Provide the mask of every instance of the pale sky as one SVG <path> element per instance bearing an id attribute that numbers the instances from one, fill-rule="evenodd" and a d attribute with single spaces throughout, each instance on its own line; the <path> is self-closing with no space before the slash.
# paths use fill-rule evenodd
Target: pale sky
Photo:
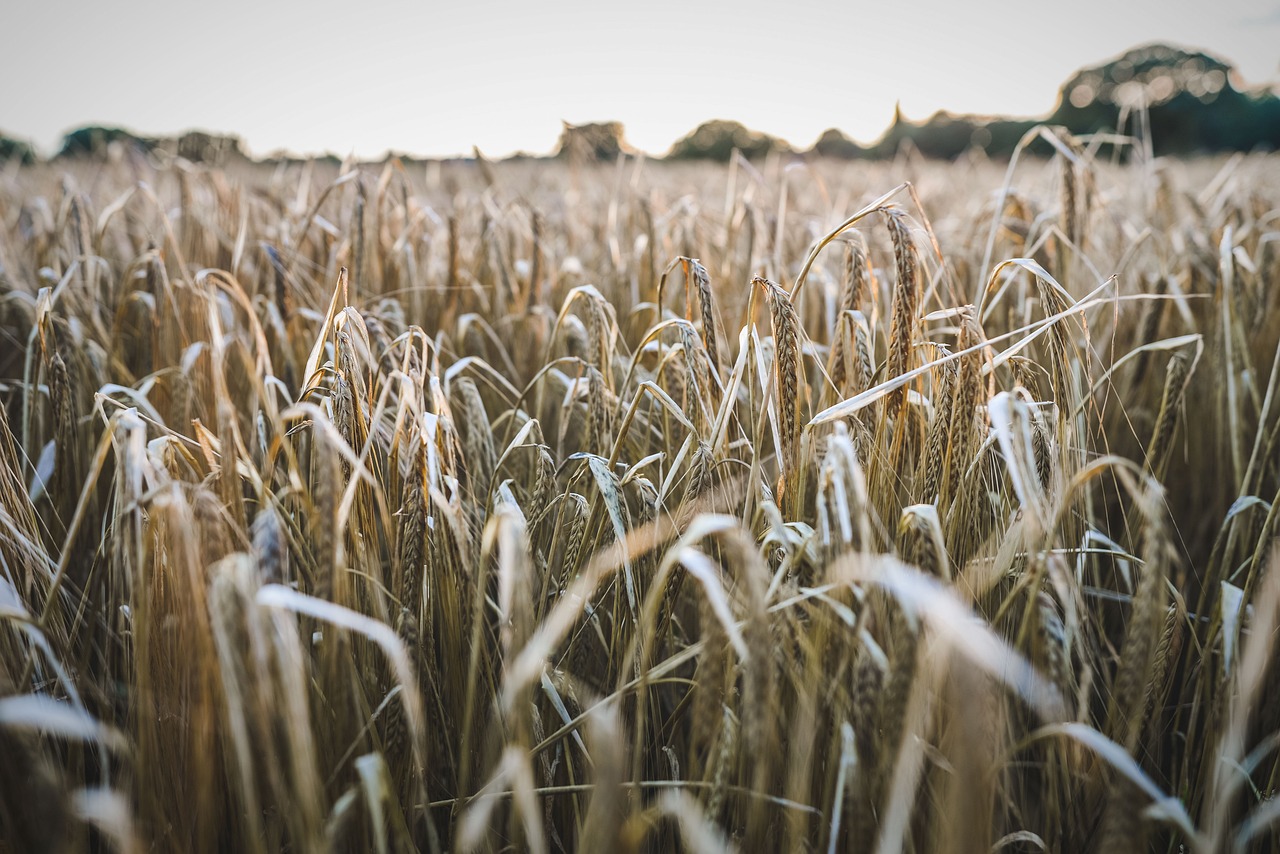
<path id="1" fill-rule="evenodd" d="M 93 122 L 161 136 L 192 128 L 238 134 L 255 155 L 281 149 L 378 157 L 388 149 L 422 155 L 468 154 L 473 144 L 495 158 L 519 150 L 544 153 L 555 147 L 562 122 L 622 120 L 630 143 L 656 154 L 704 120 L 729 117 L 807 148 L 824 128 L 835 126 L 863 142 L 873 141 L 890 122 L 896 100 L 909 118 L 924 118 L 936 110 L 1033 116 L 1052 110 L 1058 86 L 1081 65 L 1095 64 L 1139 43 L 1159 40 L 1208 51 L 1237 66 L 1248 84 L 1280 81 L 1280 4 L 1275 0 L 1079 0 L 1054 4 L 1023 0 L 899 0 L 697 2 L 682 0 L 613 3 L 602 0 L 395 2 L 388 0 L 316 0 L 307 4 L 236 0 L 200 3 L 177 0 L 6 0 L 0 63 L 0 131 L 35 141 L 48 154 L 66 130 Z"/>

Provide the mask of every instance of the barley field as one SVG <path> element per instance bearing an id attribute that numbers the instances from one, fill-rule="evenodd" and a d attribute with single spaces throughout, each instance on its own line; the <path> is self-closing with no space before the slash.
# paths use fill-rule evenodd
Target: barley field
<path id="1" fill-rule="evenodd" d="M 1276 850 L 1280 783 L 1280 574 L 1275 547 L 1280 505 L 1280 162 L 1275 154 L 1169 161 L 1041 129 L 1052 156 L 962 160 L 656 162 L 238 163 L 215 169 L 156 154 L 6 166 L 0 175 L 0 852 L 652 851 L 1235 852 Z"/>

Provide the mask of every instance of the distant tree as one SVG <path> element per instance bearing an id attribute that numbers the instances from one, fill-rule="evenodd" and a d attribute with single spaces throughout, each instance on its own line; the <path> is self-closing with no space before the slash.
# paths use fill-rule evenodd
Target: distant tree
<path id="1" fill-rule="evenodd" d="M 980 126 L 971 119 L 952 115 L 944 111 L 938 111 L 922 125 L 913 128 L 910 135 L 917 148 L 926 157 L 942 159 L 955 159 L 973 144 L 976 129 Z"/>
<path id="2" fill-rule="evenodd" d="M 813 149 L 817 155 L 835 157 L 859 156 L 882 159 L 895 156 L 904 143 L 910 143 L 927 158 L 954 159 L 970 148 L 981 148 L 990 156 L 1008 157 L 1026 133 L 1040 123 L 1063 125 L 1076 135 L 1120 130 L 1133 134 L 1138 114 L 1144 110 L 1156 154 L 1280 149 L 1280 99 L 1273 90 L 1242 91 L 1235 68 L 1206 54 L 1154 43 L 1133 49 L 1109 62 L 1077 72 L 1061 87 L 1055 112 L 1043 119 L 1018 119 L 955 115 L 940 110 L 924 122 L 911 122 L 896 108 L 891 125 L 877 142 L 853 155 L 853 143 L 834 130 L 825 132 Z M 1031 141 L 1029 153 L 1050 155 L 1052 146 L 1039 139 Z"/>
<path id="3" fill-rule="evenodd" d="M 1156 154 L 1280 148 L 1280 101 L 1272 91 L 1243 92 L 1238 86 L 1239 76 L 1231 65 L 1207 54 L 1159 44 L 1139 46 L 1106 63 L 1078 71 L 1061 87 L 1057 106 L 1050 120 L 1079 134 L 1116 130 L 1123 124 L 1130 133 L 1135 126 L 1135 118 L 1141 110 L 1146 110 L 1153 144 Z"/>
<path id="4" fill-rule="evenodd" d="M 870 149 L 869 153 L 874 157 L 880 159 L 892 157 L 896 154 L 903 140 L 911 135 L 913 126 L 902 114 L 900 103 L 895 103 L 893 118 L 888 128 Z"/>
<path id="5" fill-rule="evenodd" d="M 620 154 L 632 150 L 625 140 L 623 123 L 615 121 L 599 123 L 591 123 L 579 125 L 564 124 L 558 147 L 557 156 L 589 161 L 599 161 L 608 162 L 616 160 Z"/>
<path id="6" fill-rule="evenodd" d="M 14 161 L 26 165 L 34 162 L 36 158 L 34 149 L 28 142 L 5 135 L 0 132 L 0 165 Z"/>
<path id="7" fill-rule="evenodd" d="M 790 147 L 784 141 L 760 132 L 750 130 L 738 122 L 717 120 L 704 123 L 674 144 L 668 155 L 670 159 L 705 159 L 723 162 L 729 161 L 735 148 L 747 159 L 756 159 L 774 151 L 791 151 Z"/>
<path id="8" fill-rule="evenodd" d="M 98 157 L 105 156 L 109 145 L 115 141 L 145 152 L 153 150 L 157 144 L 156 140 L 138 136 L 124 129 L 113 127 L 85 126 L 72 131 L 64 135 L 57 157 L 70 157 L 83 156 Z"/>
<path id="9" fill-rule="evenodd" d="M 983 148 L 989 155 L 1009 156 L 1027 132 L 1043 122 L 1033 119 L 993 119 L 975 130 L 975 137 L 984 144 L 980 145 L 975 140 L 974 147 Z M 1032 143 L 1029 150 L 1034 153 L 1049 155 L 1051 146 L 1047 143 L 1040 141 Z"/>
<path id="10" fill-rule="evenodd" d="M 270 164 L 302 165 L 309 162 L 337 167 L 341 165 L 343 159 L 330 151 L 321 154 L 301 155 L 282 149 L 278 149 L 269 153 L 258 162 Z"/>
<path id="11" fill-rule="evenodd" d="M 236 137 L 215 135 L 200 131 L 192 131 L 179 136 L 173 143 L 173 148 L 178 156 L 194 163 L 202 163 L 212 165 L 222 165 L 232 158 L 244 158 L 240 139 Z"/>
<path id="12" fill-rule="evenodd" d="M 824 157 L 836 159 L 855 159 L 865 156 L 866 151 L 862 146 L 835 128 L 831 128 L 824 131 L 811 149 L 812 153 Z"/>
<path id="13" fill-rule="evenodd" d="M 897 145 L 908 138 L 925 157 L 940 159 L 955 159 L 971 148 L 980 149 L 990 154 L 1008 155 L 1024 134 L 1038 123 L 1033 120 L 989 119 L 984 117 L 958 116 L 940 110 L 922 124 L 915 124 L 898 118 L 893 130 L 885 138 L 892 143 L 892 148 L 883 152 L 886 156 L 896 153 Z"/>

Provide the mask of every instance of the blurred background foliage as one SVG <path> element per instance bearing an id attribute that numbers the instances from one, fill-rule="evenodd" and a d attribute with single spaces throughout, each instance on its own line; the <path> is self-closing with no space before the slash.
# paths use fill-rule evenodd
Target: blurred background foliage
<path id="1" fill-rule="evenodd" d="M 1113 133 L 1148 140 L 1154 155 L 1192 155 L 1280 148 L 1280 101 L 1273 86 L 1246 88 L 1232 65 L 1205 53 L 1152 43 L 1135 48 L 1103 64 L 1079 70 L 1060 87 L 1055 108 L 1047 117 L 1015 118 L 951 114 L 942 110 L 919 122 L 906 118 L 899 110 L 881 138 L 865 146 L 834 127 L 824 132 L 809 150 L 796 149 L 784 140 L 723 118 L 705 122 L 674 143 L 665 156 L 671 159 L 727 162 L 735 149 L 750 161 L 775 153 L 847 159 L 886 160 L 907 147 L 933 159 L 954 159 L 972 150 L 1001 158 L 1010 156 L 1024 135 L 1041 123 L 1060 125 L 1076 136 L 1099 135 L 1101 150 L 1111 150 L 1105 138 Z M 195 131 L 168 138 L 146 137 L 121 128 L 86 126 L 67 133 L 55 157 L 104 156 L 113 143 L 144 153 L 163 151 L 200 164 L 217 165 L 246 156 L 239 138 Z M 554 156 L 578 162 L 609 162 L 636 151 L 627 143 L 622 122 L 610 121 L 573 125 L 566 122 Z M 28 142 L 0 134 L 0 161 L 31 162 L 37 154 Z M 1049 155 L 1048 144 L 1038 139 L 1028 146 L 1033 153 Z"/>

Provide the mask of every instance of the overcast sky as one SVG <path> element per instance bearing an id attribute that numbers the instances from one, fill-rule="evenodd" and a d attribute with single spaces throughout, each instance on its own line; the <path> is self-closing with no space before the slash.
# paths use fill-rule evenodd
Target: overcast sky
<path id="1" fill-rule="evenodd" d="M 239 134 L 256 155 L 282 148 L 375 157 L 389 149 L 432 156 L 465 153 L 475 144 L 491 156 L 553 149 L 563 120 L 575 123 L 616 119 L 625 123 L 630 142 L 657 154 L 705 119 L 730 118 L 806 147 L 827 127 L 837 126 L 861 141 L 872 141 L 890 122 L 896 100 L 909 118 L 922 118 L 937 110 L 1033 116 L 1052 110 L 1058 86 L 1079 66 L 1100 62 L 1138 43 L 1161 40 L 1205 50 L 1237 66 L 1248 84 L 1280 81 L 1280 5 L 1274 0 L 1074 0 L 1070 3 L 852 0 L 741 0 L 737 3 L 660 0 L 626 3 L 578 0 L 440 2 L 324 1 L 288 5 L 267 0 L 193 3 L 181 0 L 9 0 L 0 55 L 0 129 L 54 151 L 63 131 L 89 123 L 119 125 L 153 135 L 195 128 Z"/>

